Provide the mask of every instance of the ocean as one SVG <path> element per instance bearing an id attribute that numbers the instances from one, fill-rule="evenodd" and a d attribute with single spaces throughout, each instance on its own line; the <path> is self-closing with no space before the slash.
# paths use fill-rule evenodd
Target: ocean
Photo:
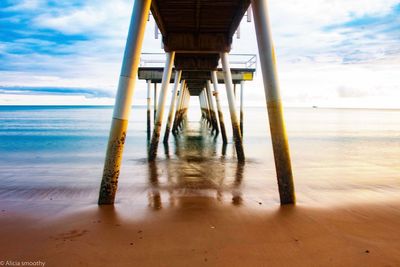
<path id="1" fill-rule="evenodd" d="M 228 131 L 229 143 L 226 147 L 222 146 L 221 136 L 214 137 L 201 121 L 199 108 L 191 107 L 184 132 L 175 138 L 171 135 L 168 148 L 160 142 L 157 161 L 153 164 L 147 163 L 146 107 L 132 107 L 117 195 L 117 202 L 135 202 L 156 207 L 172 202 L 171 196 L 178 197 L 202 196 L 215 198 L 219 201 L 240 205 L 252 202 L 272 206 L 279 205 L 279 199 L 266 108 L 254 107 L 245 108 L 244 133 L 245 165 L 237 164 L 232 138 L 229 113 L 225 109 L 225 123 Z M 400 198 L 400 110 L 304 108 L 285 108 L 285 117 L 291 151 L 293 171 L 298 205 L 313 206 L 334 206 L 357 202 L 378 202 Z M 95 106 L 0 106 L 0 200 L 31 200 L 78 201 L 89 204 L 95 204 L 97 200 L 113 107 Z"/>

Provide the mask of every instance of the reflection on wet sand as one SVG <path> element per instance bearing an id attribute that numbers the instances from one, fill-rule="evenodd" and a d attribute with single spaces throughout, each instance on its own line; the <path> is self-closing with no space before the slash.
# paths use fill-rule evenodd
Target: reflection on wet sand
<path id="1" fill-rule="evenodd" d="M 170 155 L 170 149 L 168 145 L 164 143 L 165 161 L 158 161 L 148 162 L 149 186 L 149 206 L 156 210 L 162 208 L 161 192 L 165 191 L 169 196 L 169 204 L 174 205 L 179 202 L 184 197 L 214 197 L 219 201 L 223 200 L 224 192 L 229 192 L 232 196 L 232 204 L 237 205 L 242 204 L 242 198 L 241 185 L 243 177 L 244 164 L 235 162 L 236 167 L 233 181 L 226 181 L 226 170 L 231 167 L 232 162 L 228 162 L 225 157 L 226 151 L 226 145 L 222 146 L 222 151 L 221 156 L 218 156 L 215 136 L 211 135 L 204 125 L 195 123 L 188 123 L 183 133 L 175 137 L 175 155 Z M 159 181 L 166 176 L 165 183 Z"/>
<path id="2" fill-rule="evenodd" d="M 149 202 L 149 206 L 156 210 L 161 208 L 162 206 L 160 193 L 158 189 L 158 183 L 159 185 L 158 179 L 157 166 L 155 161 L 153 161 L 148 163 L 149 165 L 149 184 L 150 188 L 148 194 Z"/>

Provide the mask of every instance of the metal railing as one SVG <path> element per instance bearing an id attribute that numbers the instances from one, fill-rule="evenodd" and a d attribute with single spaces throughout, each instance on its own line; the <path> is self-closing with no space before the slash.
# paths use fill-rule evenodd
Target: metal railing
<path id="1" fill-rule="evenodd" d="M 248 68 L 257 69 L 257 54 L 229 54 L 229 59 L 231 68 Z M 140 60 L 140 67 L 164 67 L 165 61 L 165 53 L 142 53 Z M 220 61 L 218 67 L 222 67 Z"/>

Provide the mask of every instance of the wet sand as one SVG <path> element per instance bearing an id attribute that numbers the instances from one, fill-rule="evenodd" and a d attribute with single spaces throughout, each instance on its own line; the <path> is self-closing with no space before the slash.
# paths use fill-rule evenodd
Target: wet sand
<path id="1" fill-rule="evenodd" d="M 96 206 L 102 167 L 99 151 L 91 151 L 95 157 L 89 161 L 80 163 L 88 154 L 77 157 L 79 162 L 72 161 L 79 153 L 73 157 L 63 150 L 57 151 L 64 156 L 39 150 L 41 139 L 34 142 L 34 150 L 21 153 L 8 153 L 1 166 L 0 205 L 0 262 L 5 261 L 38 263 L 45 262 L 45 266 L 400 266 L 400 189 L 397 132 L 370 133 L 375 138 L 365 137 L 367 131 L 363 130 L 361 136 L 348 134 L 346 130 L 318 133 L 314 130 L 303 133 L 294 131 L 291 135 L 292 153 L 298 205 L 280 207 L 271 147 L 264 134 L 250 136 L 258 132 L 248 130 L 245 136 L 247 157 L 245 166 L 237 163 L 232 145 L 223 148 L 204 128 L 195 123 L 187 126 L 184 134 L 172 142 L 170 147 L 160 147 L 157 162 L 149 164 L 145 157 L 145 137 L 141 136 L 142 148 L 136 143 L 128 144 L 120 179 L 116 206 Z M 89 149 L 91 137 L 81 141 Z M 62 146 L 68 148 L 75 142 L 73 138 Z M 44 158 L 35 159 L 35 154 Z"/>
<path id="2" fill-rule="evenodd" d="M 152 200 L 147 207 L 130 203 L 121 203 L 113 206 L 81 205 L 68 205 L 50 201 L 39 203 L 14 202 L 1 204 L 0 234 L 1 260 L 28 261 L 39 261 L 46 262 L 46 266 L 400 266 L 400 203 L 382 203 L 374 205 L 355 205 L 339 208 L 309 208 L 301 206 L 269 207 L 258 204 L 237 206 L 222 203 L 215 198 L 203 196 L 188 196 L 175 198 L 173 203 L 160 203 L 154 206 Z"/>

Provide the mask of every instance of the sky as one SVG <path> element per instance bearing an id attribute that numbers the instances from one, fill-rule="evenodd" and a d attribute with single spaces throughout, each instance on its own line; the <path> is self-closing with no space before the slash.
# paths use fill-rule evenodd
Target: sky
<path id="1" fill-rule="evenodd" d="M 276 49 L 282 98 L 286 106 L 306 106 L 368 108 L 400 108 L 400 0 L 269 0 L 269 7 L 273 37 Z M 71 0 L 67 1 L 45 0 L 0 0 L 0 105 L 113 105 L 119 76 L 129 23 L 134 0 Z M 240 28 L 240 39 L 234 38 L 231 53 L 258 54 L 254 25 L 243 19 Z M 247 106 L 264 106 L 265 102 L 261 73 L 258 68 L 254 81 L 245 83 L 244 100 Z M 154 19 L 148 21 L 142 53 L 163 53 L 161 40 L 154 38 Z M 136 86 L 133 105 L 145 105 L 146 85 L 140 80 Z"/>

